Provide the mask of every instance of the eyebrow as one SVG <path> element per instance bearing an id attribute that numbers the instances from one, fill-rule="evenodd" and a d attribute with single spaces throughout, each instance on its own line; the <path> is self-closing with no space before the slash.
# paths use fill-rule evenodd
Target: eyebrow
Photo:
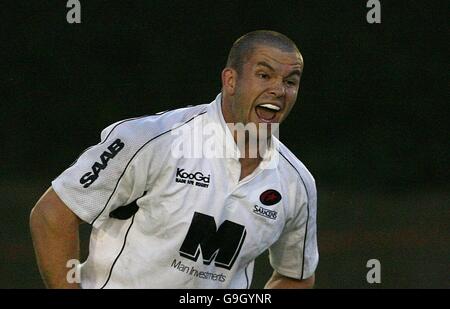
<path id="1" fill-rule="evenodd" d="M 257 63 L 257 66 L 263 66 L 267 68 L 273 72 L 276 70 L 271 66 L 271 65 L 264 61 L 261 61 Z M 295 69 L 287 76 L 285 77 L 290 77 L 294 75 L 301 76 L 301 70 L 297 69 Z"/>
<path id="2" fill-rule="evenodd" d="M 275 69 L 270 65 L 268 63 L 264 61 L 261 61 L 257 63 L 257 66 L 262 66 L 266 67 L 272 71 L 275 71 Z"/>
<path id="3" fill-rule="evenodd" d="M 301 75 L 301 70 L 297 69 L 295 70 L 294 70 L 286 77 L 292 77 L 290 76 L 297 75 L 299 78 Z"/>

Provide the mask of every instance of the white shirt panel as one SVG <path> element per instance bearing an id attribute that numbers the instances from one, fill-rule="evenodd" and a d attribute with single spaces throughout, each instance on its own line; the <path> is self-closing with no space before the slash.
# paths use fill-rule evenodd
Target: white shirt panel
<path id="1" fill-rule="evenodd" d="M 305 279 L 313 275 L 318 263 L 319 258 L 317 245 L 316 226 L 317 193 L 314 178 L 305 167 L 284 145 L 280 145 L 279 150 L 282 158 L 280 158 L 280 170 L 282 173 L 295 171 L 297 175 L 295 186 L 290 186 L 289 196 L 295 196 L 295 205 L 291 208 L 292 212 L 286 222 L 285 228 L 280 238 L 269 249 L 269 255 L 271 266 L 281 274 L 290 277 L 298 279 Z"/>

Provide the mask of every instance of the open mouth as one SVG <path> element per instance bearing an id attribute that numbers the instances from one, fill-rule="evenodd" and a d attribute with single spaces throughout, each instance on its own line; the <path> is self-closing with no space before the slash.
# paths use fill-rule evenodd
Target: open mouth
<path id="1" fill-rule="evenodd" d="M 267 103 L 256 106 L 255 109 L 256 113 L 258 117 L 262 120 L 266 122 L 271 122 L 276 116 L 278 111 L 282 109 L 278 106 L 273 104 Z"/>

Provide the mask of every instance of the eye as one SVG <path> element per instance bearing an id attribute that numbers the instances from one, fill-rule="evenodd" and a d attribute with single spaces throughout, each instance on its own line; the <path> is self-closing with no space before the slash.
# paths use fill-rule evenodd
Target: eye
<path id="1" fill-rule="evenodd" d="M 298 83 L 294 80 L 287 80 L 286 83 L 288 86 L 296 86 L 297 84 Z"/>
<path id="2" fill-rule="evenodd" d="M 264 73 L 258 73 L 257 76 L 262 79 L 266 80 L 270 78 L 270 76 L 268 74 Z"/>

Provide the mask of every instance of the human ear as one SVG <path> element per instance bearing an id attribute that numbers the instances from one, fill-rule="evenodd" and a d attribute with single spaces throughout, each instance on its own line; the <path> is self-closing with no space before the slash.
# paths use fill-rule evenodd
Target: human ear
<path id="1" fill-rule="evenodd" d="M 225 91 L 226 91 L 228 95 L 234 95 L 236 86 L 237 73 L 234 69 L 230 68 L 225 68 L 222 72 L 222 86 L 224 90 Z"/>

